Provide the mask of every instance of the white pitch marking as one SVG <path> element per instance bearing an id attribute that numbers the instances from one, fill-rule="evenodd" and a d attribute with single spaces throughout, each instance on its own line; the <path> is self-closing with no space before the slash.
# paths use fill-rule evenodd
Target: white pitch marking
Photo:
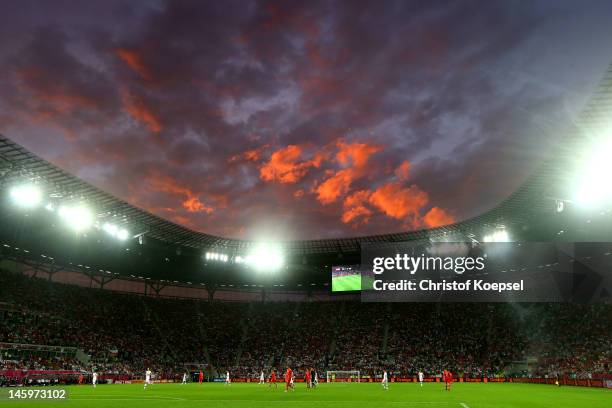
<path id="1" fill-rule="evenodd" d="M 466 404 L 462 402 L 459 404 L 464 408 L 468 408 L 470 407 Z"/>

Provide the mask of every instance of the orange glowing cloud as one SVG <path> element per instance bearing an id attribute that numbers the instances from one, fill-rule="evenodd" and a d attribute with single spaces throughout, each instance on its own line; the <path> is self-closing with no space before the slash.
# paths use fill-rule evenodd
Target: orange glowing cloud
<path id="1" fill-rule="evenodd" d="M 228 160 L 229 163 L 234 163 L 243 160 L 248 161 L 255 162 L 259 161 L 263 153 L 270 145 L 265 145 L 254 149 L 248 150 L 238 154 L 231 156 Z"/>
<path id="2" fill-rule="evenodd" d="M 317 195 L 317 200 L 323 204 L 329 204 L 335 202 L 339 197 L 343 196 L 349 192 L 352 183 L 356 176 L 356 172 L 351 167 L 337 172 L 315 188 L 315 191 Z"/>
<path id="3" fill-rule="evenodd" d="M 353 227 L 368 223 L 370 215 L 374 212 L 366 206 L 370 198 L 371 192 L 367 190 L 360 190 L 345 198 L 343 204 L 344 210 L 341 219 L 343 223 L 353 223 Z M 359 222 L 354 222 L 360 219 L 362 220 Z"/>
<path id="4" fill-rule="evenodd" d="M 328 204 L 332 203 L 349 192 L 354 181 L 366 174 L 366 166 L 371 156 L 382 149 L 382 147 L 365 143 L 347 143 L 340 139 L 336 144 L 338 150 L 336 154 L 336 161 L 347 168 L 335 172 L 331 172 L 329 177 L 315 188 L 318 201 L 324 204 Z"/>
<path id="5" fill-rule="evenodd" d="M 276 151 L 272 154 L 269 160 L 260 167 L 260 178 L 265 181 L 274 182 L 274 181 L 286 184 L 290 184 L 295 183 L 302 179 L 307 173 L 310 168 L 320 166 L 321 160 L 317 158 L 310 160 L 302 161 L 303 147 L 296 145 L 289 145 L 286 147 Z"/>
<path id="6" fill-rule="evenodd" d="M 382 186 L 373 192 L 369 198 L 370 203 L 388 216 L 397 219 L 402 219 L 408 216 L 412 216 L 414 218 L 419 217 L 420 210 L 428 203 L 428 194 L 421 190 L 415 185 L 408 187 L 403 187 L 398 183 L 389 183 Z"/>
<path id="7" fill-rule="evenodd" d="M 124 108 L 132 118 L 139 122 L 144 124 L 151 132 L 158 133 L 163 130 L 163 126 L 160 120 L 140 97 L 132 94 L 128 91 L 124 90 L 122 93 L 122 100 Z"/>
<path id="8" fill-rule="evenodd" d="M 365 166 L 372 155 L 382 150 L 381 146 L 364 143 L 345 143 L 342 139 L 337 142 L 338 151 L 336 155 L 336 159 L 341 165 L 346 166 L 352 165 L 357 168 Z"/>
<path id="9" fill-rule="evenodd" d="M 122 48 L 115 50 L 118 57 L 132 69 L 136 73 L 144 80 L 151 81 L 153 77 L 149 69 L 145 65 L 142 61 L 141 56 L 135 51 Z"/>
<path id="10" fill-rule="evenodd" d="M 207 206 L 201 202 L 196 193 L 187 187 L 180 185 L 177 181 L 170 177 L 159 174 L 152 174 L 145 178 L 151 190 L 160 192 L 164 192 L 173 195 L 185 197 L 181 204 L 183 208 L 189 212 L 202 212 L 209 214 L 213 212 L 214 208 Z"/>
<path id="11" fill-rule="evenodd" d="M 195 196 L 192 196 L 185 200 L 182 204 L 185 209 L 190 212 L 204 212 L 208 214 L 213 213 L 213 208 L 206 206 Z"/>
<path id="12" fill-rule="evenodd" d="M 445 210 L 438 207 L 433 207 L 428 211 L 424 217 L 424 222 L 428 227 L 433 228 L 454 223 L 455 222 L 455 218 Z"/>
<path id="13" fill-rule="evenodd" d="M 402 162 L 395 170 L 395 172 L 394 172 L 396 176 L 400 181 L 405 181 L 409 179 L 411 166 L 410 162 L 406 160 L 406 161 Z"/>

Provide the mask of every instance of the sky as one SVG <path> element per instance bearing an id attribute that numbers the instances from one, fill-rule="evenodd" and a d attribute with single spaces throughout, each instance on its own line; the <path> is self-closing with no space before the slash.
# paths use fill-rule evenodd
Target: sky
<path id="1" fill-rule="evenodd" d="M 513 192 L 563 136 L 612 60 L 612 1 L 247 1 L 14 1 L 0 0 L 0 132 L 52 163 L 141 208 L 200 232 L 245 239 L 314 239 L 389 233 L 433 227 L 466 219 L 490 209 Z"/>

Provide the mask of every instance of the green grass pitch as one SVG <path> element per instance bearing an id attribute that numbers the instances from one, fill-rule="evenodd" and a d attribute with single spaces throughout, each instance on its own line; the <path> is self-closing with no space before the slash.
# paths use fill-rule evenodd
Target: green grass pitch
<path id="1" fill-rule="evenodd" d="M 70 408 L 74 407 L 95 408 L 154 408 L 161 407 L 194 408 L 275 408 L 286 407 L 347 408 L 351 407 L 366 408 L 372 407 L 393 408 L 411 407 L 452 408 L 548 408 L 580 407 L 595 408 L 612 408 L 612 391 L 603 389 L 580 387 L 561 387 L 533 384 L 455 383 L 451 392 L 445 392 L 441 383 L 427 383 L 422 387 L 414 383 L 391 383 L 389 391 L 383 391 L 379 383 L 346 384 L 342 383 L 320 384 L 317 389 L 308 390 L 303 383 L 296 384 L 296 391 L 285 393 L 283 387 L 279 382 L 278 389 L 269 389 L 267 385 L 259 385 L 255 383 L 235 383 L 229 386 L 218 383 L 205 383 L 201 385 L 192 383 L 186 385 L 174 384 L 153 384 L 146 391 L 141 384 L 113 385 L 100 385 L 95 389 L 89 385 L 67 387 L 68 396 L 66 401 L 6 401 L 6 388 L 2 392 L 0 407 L 27 407 Z"/>
<path id="2" fill-rule="evenodd" d="M 355 275 L 352 275 L 332 278 L 332 291 L 350 291 L 361 290 L 361 277 L 360 273 Z"/>

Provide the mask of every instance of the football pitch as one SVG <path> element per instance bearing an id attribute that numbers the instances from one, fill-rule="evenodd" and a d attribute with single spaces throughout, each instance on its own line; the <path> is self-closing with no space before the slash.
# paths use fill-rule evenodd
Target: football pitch
<path id="1" fill-rule="evenodd" d="M 360 273 L 355 275 L 336 277 L 332 278 L 332 291 L 350 291 L 361 290 L 361 277 Z"/>
<path id="2" fill-rule="evenodd" d="M 384 391 L 378 383 L 346 384 L 342 383 L 324 384 L 313 390 L 306 389 L 304 384 L 298 383 L 295 391 L 286 393 L 279 382 L 278 390 L 254 383 L 225 385 L 217 383 L 193 384 L 153 384 L 146 391 L 141 384 L 113 385 L 100 385 L 95 389 L 89 385 L 67 387 L 67 399 L 63 401 L 7 400 L 7 388 L 2 389 L 0 403 L 1 407 L 80 407 L 109 408 L 130 407 L 141 408 L 169 407 L 246 408 L 315 407 L 319 408 L 378 407 L 399 408 L 403 407 L 458 408 L 502 408 L 545 407 L 556 408 L 569 407 L 608 408 L 612 406 L 612 392 L 604 389 L 580 387 L 557 387 L 550 385 L 524 384 L 456 383 L 452 391 L 445 392 L 441 383 L 427 383 L 422 387 L 414 383 L 391 383 L 389 391 Z"/>

